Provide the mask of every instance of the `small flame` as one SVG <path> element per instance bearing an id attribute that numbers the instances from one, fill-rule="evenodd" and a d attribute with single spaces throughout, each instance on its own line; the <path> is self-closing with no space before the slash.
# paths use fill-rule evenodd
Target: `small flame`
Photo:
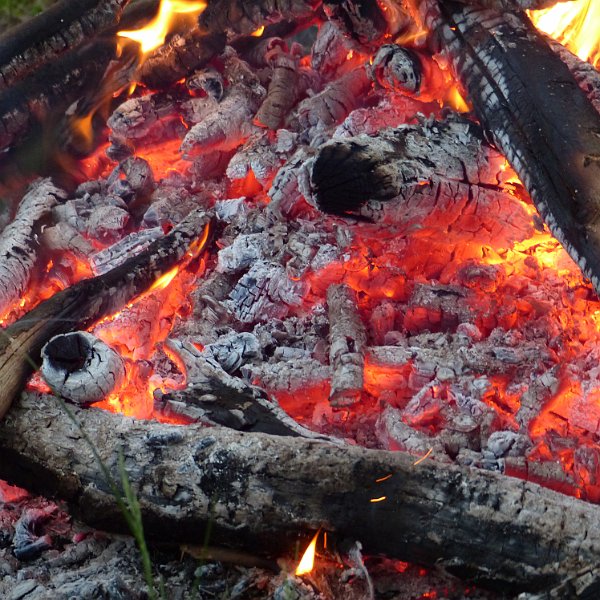
<path id="1" fill-rule="evenodd" d="M 563 44 L 580 58 L 589 62 L 596 66 L 600 65 L 600 31 L 598 27 L 600 20 L 600 2 L 589 0 L 575 0 L 568 2 L 560 2 L 548 9 L 528 11 L 528 15 L 537 28 Z"/>
<path id="2" fill-rule="evenodd" d="M 471 109 L 461 94 L 456 86 L 452 86 L 446 98 L 446 103 L 448 104 L 458 112 L 462 113 L 469 112 Z"/>
<path id="3" fill-rule="evenodd" d="M 146 26 L 137 30 L 120 31 L 117 35 L 133 40 L 139 44 L 141 53 L 145 55 L 164 44 L 166 37 L 172 26 L 175 16 L 186 14 L 196 16 L 202 12 L 206 7 L 206 2 L 202 1 L 168 0 L 161 0 L 158 13 L 154 19 Z"/>
<path id="4" fill-rule="evenodd" d="M 265 30 L 265 26 L 263 25 L 261 26 L 251 33 L 251 36 L 257 37 L 261 37 Z"/>
<path id="5" fill-rule="evenodd" d="M 320 532 L 318 531 L 313 538 L 308 546 L 301 559 L 294 573 L 298 576 L 309 574 L 313 570 L 316 550 L 316 545 L 318 537 Z"/>

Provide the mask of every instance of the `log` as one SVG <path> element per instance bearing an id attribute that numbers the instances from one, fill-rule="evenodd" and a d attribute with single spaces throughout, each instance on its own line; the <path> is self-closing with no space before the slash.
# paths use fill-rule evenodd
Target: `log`
<path id="1" fill-rule="evenodd" d="M 473 105 L 475 113 L 516 172 L 530 195 L 540 214 L 554 234 L 599 292 L 600 288 L 600 178 L 598 174 L 600 150 L 600 116 L 579 86 L 573 75 L 523 13 L 502 13 L 491 9 L 471 8 L 457 2 L 428 2 L 424 3 L 427 24 L 434 32 Z"/>
<path id="2" fill-rule="evenodd" d="M 167 235 L 150 245 L 146 251 L 128 260 L 120 266 L 102 275 L 82 281 L 58 293 L 40 304 L 2 332 L 0 339 L 0 379 L 3 383 L 0 395 L 0 419 L 4 415 L 39 361 L 41 348 L 56 335 L 82 329 L 86 329 L 99 320 L 119 310 L 126 304 L 152 286 L 156 279 L 179 263 L 192 246 L 197 253 L 201 251 L 208 240 L 210 229 L 210 219 L 202 211 L 194 211 Z"/>
<path id="3" fill-rule="evenodd" d="M 76 3 L 69 0 L 61 0 L 39 15 L 8 31 L 0 37 L 0 90 L 10 87 L 30 73 L 66 51 L 73 49 L 99 32 L 118 22 L 124 8 L 130 0 L 80 0 Z"/>
<path id="4" fill-rule="evenodd" d="M 399 559 L 443 566 L 452 572 L 501 589 L 503 593 L 546 590 L 596 563 L 600 546 L 600 509 L 596 506 L 499 473 L 464 468 L 428 460 L 415 464 L 415 456 L 291 437 L 241 433 L 218 427 L 180 427 L 140 421 L 94 409 L 70 408 L 114 477 L 118 478 L 118 451 L 121 447 L 131 483 L 139 498 L 147 537 L 180 542 L 202 539 L 209 522 L 212 529 L 211 542 L 273 555 L 292 552 L 299 533 L 306 534 L 322 527 L 340 539 L 360 540 L 366 553 L 383 553 Z M 122 518 L 97 462 L 78 429 L 52 396 L 26 393 L 0 425 L 0 477 L 43 493 L 52 493 L 69 501 L 73 509 L 91 526 L 111 530 L 123 526 Z"/>

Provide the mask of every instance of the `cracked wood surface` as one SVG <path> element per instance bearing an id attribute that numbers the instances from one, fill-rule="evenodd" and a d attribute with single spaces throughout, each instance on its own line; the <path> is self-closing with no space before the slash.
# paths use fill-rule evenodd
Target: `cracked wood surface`
<path id="1" fill-rule="evenodd" d="M 90 437 L 113 476 L 118 477 L 117 449 L 122 448 L 129 477 L 139 498 L 148 537 L 181 542 L 202 539 L 209 521 L 213 529 L 211 543 L 223 543 L 276 555 L 293 547 L 298 535 L 322 527 L 342 538 L 359 539 L 368 553 L 383 553 L 400 559 L 444 566 L 451 571 L 515 591 L 547 589 L 597 562 L 600 545 L 600 508 L 527 482 L 488 471 L 468 469 L 427 460 L 415 465 L 415 457 L 399 452 L 386 452 L 297 438 L 242 433 L 223 428 L 183 427 L 140 421 L 98 410 L 73 407 L 76 418 Z M 0 478 L 67 499 L 89 525 L 110 530 L 123 526 L 117 505 L 90 450 L 79 431 L 53 397 L 26 393 L 0 425 Z"/>

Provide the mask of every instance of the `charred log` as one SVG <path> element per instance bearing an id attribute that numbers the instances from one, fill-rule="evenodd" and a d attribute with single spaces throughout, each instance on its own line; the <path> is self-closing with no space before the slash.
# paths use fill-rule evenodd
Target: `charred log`
<path id="1" fill-rule="evenodd" d="M 199 245 L 198 252 L 207 241 L 209 233 L 209 218 L 202 212 L 194 211 L 167 235 L 150 245 L 146 251 L 128 260 L 122 265 L 103 275 L 82 281 L 56 294 L 36 307 L 15 323 L 4 330 L 0 340 L 0 376 L 3 386 L 0 396 L 0 417 L 4 415 L 39 360 L 42 347 L 54 336 L 80 329 L 86 329 L 98 320 L 115 312 L 151 286 L 158 277 L 168 271 L 182 259 L 193 244 Z"/>
<path id="2" fill-rule="evenodd" d="M 61 0 L 39 15 L 8 31 L 0 39 L 0 90 L 7 88 L 22 79 L 29 73 L 66 51 L 73 49 L 99 32 L 118 21 L 124 8 L 130 0 L 82 0 L 75 2 L 68 0 Z"/>
<path id="3" fill-rule="evenodd" d="M 212 524 L 211 542 L 252 548 L 272 555 L 292 548 L 298 534 L 323 528 L 339 536 L 362 541 L 365 551 L 440 566 L 488 584 L 516 591 L 535 591 L 550 588 L 597 562 L 600 528 L 597 507 L 526 482 L 492 472 L 468 469 L 427 460 L 415 465 L 415 458 L 402 453 L 383 452 L 296 438 L 241 433 L 217 427 L 176 427 L 153 422 L 142 422 L 97 410 L 71 409 L 115 478 L 118 474 L 118 448 L 122 448 L 131 483 L 138 496 L 148 537 L 180 541 L 202 539 L 206 526 Z M 0 426 L 0 478 L 65 497 L 89 524 L 111 530 L 122 525 L 122 515 L 94 457 L 75 426 L 51 396 L 24 395 Z"/>
<path id="4" fill-rule="evenodd" d="M 600 151 L 600 116 L 579 86 L 567 67 L 523 14 L 500 13 L 490 9 L 468 8 L 457 2 L 429 3 L 428 23 L 435 31 L 459 78 L 467 90 L 476 114 L 517 173 L 549 227 L 597 290 L 600 290 L 600 231 L 598 225 L 600 186 L 598 171 Z"/>

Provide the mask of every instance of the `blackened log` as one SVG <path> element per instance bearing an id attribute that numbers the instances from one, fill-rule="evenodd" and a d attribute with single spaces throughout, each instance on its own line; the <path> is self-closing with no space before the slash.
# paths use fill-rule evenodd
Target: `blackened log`
<path id="1" fill-rule="evenodd" d="M 207 527 L 212 527 L 211 542 L 276 555 L 291 552 L 299 534 L 309 534 L 321 527 L 341 538 L 360 540 L 367 553 L 383 553 L 398 559 L 446 567 L 451 572 L 502 588 L 503 593 L 548 589 L 596 563 L 600 544 L 600 508 L 527 482 L 499 474 L 425 460 L 416 464 L 412 455 L 330 444 L 309 439 L 242 433 L 219 427 L 179 427 L 137 420 L 97 410 L 72 407 L 73 412 L 114 477 L 118 479 L 118 449 L 122 449 L 132 487 L 138 495 L 147 537 L 180 542 L 202 540 Z M 124 527 L 121 513 L 93 455 L 79 431 L 53 397 L 26 393 L 0 425 L 0 477 L 39 492 L 64 497 L 88 524 L 107 530 Z"/>
<path id="2" fill-rule="evenodd" d="M 333 214 L 359 216 L 361 207 L 370 199 L 386 201 L 397 197 L 408 197 L 416 188 L 440 184 L 491 187 L 497 185 L 497 170 L 500 160 L 498 153 L 485 142 L 481 128 L 477 125 L 457 116 L 443 122 L 431 121 L 416 125 L 404 125 L 395 129 L 382 130 L 375 136 L 362 135 L 341 140 L 333 140 L 320 147 L 310 168 L 311 201 L 321 210 Z"/>
<path id="3" fill-rule="evenodd" d="M 568 68 L 552 50 L 523 13 L 501 13 L 490 9 L 468 8 L 459 2 L 426 2 L 429 12 L 427 21 L 436 34 L 458 77 L 467 91 L 477 116 L 516 171 L 546 223 L 596 289 L 600 290 L 600 129 L 600 116 L 579 86 Z"/>
<path id="4" fill-rule="evenodd" d="M 37 237 L 42 232 L 43 228 L 50 220 L 52 210 L 56 204 L 66 199 L 66 193 L 52 184 L 51 179 L 41 179 L 33 183 L 21 201 L 14 219 L 2 232 L 0 236 L 0 315 L 4 318 L 9 311 L 16 306 L 23 297 L 32 277 L 33 270 L 37 261 L 39 245 Z"/>
<path id="5" fill-rule="evenodd" d="M 40 304 L 2 332 L 0 339 L 0 380 L 3 384 L 0 393 L 0 419 L 4 415 L 39 361 L 41 348 L 56 335 L 82 329 L 86 329 L 99 320 L 115 312 L 152 286 L 156 279 L 180 262 L 192 246 L 199 252 L 207 241 L 209 234 L 209 219 L 202 211 L 194 211 L 167 235 L 150 245 L 146 251 L 128 260 L 120 266 L 102 275 L 82 281 L 58 293 Z"/>
<path id="6" fill-rule="evenodd" d="M 0 90 L 7 88 L 23 78 L 28 74 L 64 52 L 75 48 L 84 41 L 118 21 L 124 8 L 130 0 L 79 0 L 75 3 L 71 0 L 61 0 L 39 15 L 8 31 L 0 37 Z"/>
<path id="7" fill-rule="evenodd" d="M 388 31 L 388 25 L 383 12 L 378 3 L 371 0 L 323 0 L 323 7 L 329 19 L 337 23 L 352 37 L 364 44 L 374 43 L 381 39 Z"/>

